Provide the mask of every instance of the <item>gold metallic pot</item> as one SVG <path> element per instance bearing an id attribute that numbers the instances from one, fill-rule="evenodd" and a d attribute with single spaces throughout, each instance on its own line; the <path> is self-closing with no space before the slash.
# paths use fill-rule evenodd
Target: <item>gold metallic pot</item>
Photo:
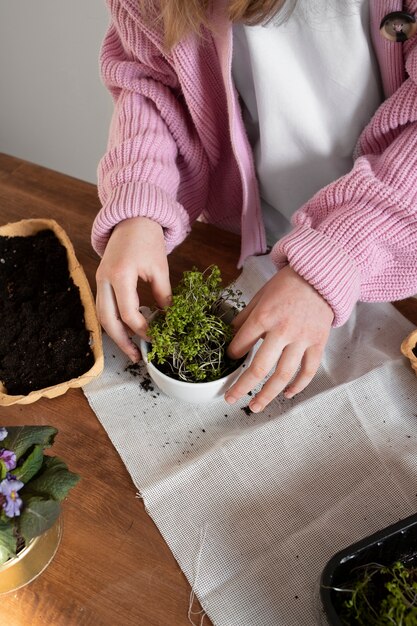
<path id="1" fill-rule="evenodd" d="M 60 517 L 53 526 L 40 536 L 30 541 L 28 546 L 23 549 L 18 555 L 0 566 L 0 594 L 7 593 L 18 589 L 31 582 L 45 570 L 55 555 L 62 537 L 62 522 Z"/>

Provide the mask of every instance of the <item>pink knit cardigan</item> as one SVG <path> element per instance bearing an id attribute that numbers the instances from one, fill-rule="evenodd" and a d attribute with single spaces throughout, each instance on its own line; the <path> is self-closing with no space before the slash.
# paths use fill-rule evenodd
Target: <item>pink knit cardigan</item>
<path id="1" fill-rule="evenodd" d="M 265 252 L 265 239 L 253 162 L 231 77 L 232 37 L 231 26 L 218 6 L 215 11 L 213 32 L 206 32 L 203 40 L 191 36 L 167 53 L 163 51 L 161 30 L 145 25 L 139 12 L 140 0 L 107 0 L 111 14 L 111 22 L 102 47 L 101 62 L 103 81 L 113 94 L 115 109 L 110 130 L 108 149 L 99 166 L 99 191 L 102 207 L 93 225 L 92 240 L 95 250 L 102 255 L 114 225 L 124 219 L 145 214 L 163 225 L 168 253 L 182 241 L 197 218 L 242 234 L 241 265 L 247 256 Z M 402 44 L 388 41 L 379 34 L 379 23 L 388 12 L 401 10 L 417 15 L 417 0 L 370 0 L 372 38 L 379 63 L 386 99 L 360 136 L 353 171 L 325 187 L 294 214 L 292 231 L 274 245 L 271 256 L 278 268 L 288 263 L 328 301 L 335 314 L 334 326 L 341 325 L 348 317 L 357 301 L 390 301 L 403 298 L 417 292 L 417 36 Z"/>

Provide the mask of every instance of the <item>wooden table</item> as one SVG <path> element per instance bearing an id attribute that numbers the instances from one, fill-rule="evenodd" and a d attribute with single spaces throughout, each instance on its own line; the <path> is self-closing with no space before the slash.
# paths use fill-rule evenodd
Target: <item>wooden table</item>
<path id="1" fill-rule="evenodd" d="M 83 478 L 64 503 L 64 535 L 56 557 L 46 571 L 25 589 L 0 598 L 1 623 L 17 626 L 108 626 L 189 626 L 188 615 L 190 587 L 155 525 L 145 511 L 142 501 L 136 498 L 136 488 L 103 428 L 90 408 L 81 389 L 71 389 L 63 396 L 50 400 L 41 400 L 33 404 L 0 409 L 0 425 L 49 424 L 59 429 L 52 453 L 64 458 L 70 469 L 80 474 Z M 98 259 L 90 244 L 91 224 L 100 207 L 95 186 L 9 156 L 0 154 L 0 224 L 36 217 L 53 218 L 64 228 L 72 241 L 77 257 L 82 264 L 93 290 Z M 238 276 L 236 266 L 239 249 L 239 237 L 198 222 L 189 238 L 170 257 L 171 278 L 174 285 L 183 271 L 195 265 L 202 270 L 214 261 L 219 264 L 226 282 Z M 399 310 L 417 324 L 417 300 L 409 299 L 397 304 Z M 141 304 L 152 304 L 150 289 L 145 285 L 141 292 Z M 207 617 L 203 624 L 210 626 Z"/>
<path id="2" fill-rule="evenodd" d="M 70 469 L 80 474 L 83 479 L 64 503 L 64 532 L 62 542 L 54 560 L 45 572 L 29 586 L 15 593 L 0 598 L 0 623 L 12 626 L 98 626 L 102 625 L 139 626 L 190 626 L 187 617 L 190 593 L 189 585 L 155 525 L 145 511 L 142 501 L 136 498 L 136 489 L 120 458 L 80 389 L 71 389 L 64 395 L 52 400 L 44 399 L 30 405 L 15 405 L 9 408 L 0 407 L 0 424 L 50 424 L 59 430 L 52 452 L 64 458 Z M 36 217 L 53 218 L 64 228 L 71 240 L 93 290 L 98 259 L 90 244 L 91 224 L 100 207 L 95 186 L 6 155 L 0 155 L 0 224 Z M 203 269 L 213 262 L 213 241 L 222 252 L 216 259 L 227 281 L 237 277 L 238 236 L 198 223 L 192 236 L 171 255 L 171 276 L 174 285 L 183 271 L 195 265 Z M 152 304 L 150 291 L 145 285 L 140 295 L 142 304 Z"/>

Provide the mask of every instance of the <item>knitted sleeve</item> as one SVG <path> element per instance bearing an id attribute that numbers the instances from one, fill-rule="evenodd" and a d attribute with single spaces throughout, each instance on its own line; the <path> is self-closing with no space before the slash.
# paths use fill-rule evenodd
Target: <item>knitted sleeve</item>
<path id="1" fill-rule="evenodd" d="M 188 122 L 175 72 L 163 50 L 158 34 L 147 30 L 140 18 L 137 0 L 108 0 L 111 21 L 101 49 L 100 64 L 102 79 L 114 99 L 114 111 L 111 123 L 107 151 L 98 166 L 98 191 L 102 207 L 94 222 L 92 232 L 92 244 L 98 255 L 103 253 L 113 228 L 120 220 L 140 216 L 146 216 L 160 223 L 164 230 L 167 252 L 182 241 L 190 229 L 190 215 L 185 209 L 179 196 L 181 181 L 194 175 L 197 170 L 203 186 L 207 168 L 203 151 Z"/>
<path id="2" fill-rule="evenodd" d="M 417 36 L 406 44 L 406 69 L 408 77 L 399 89 L 383 103 L 361 135 L 358 145 L 358 157 L 351 172 L 325 187 L 294 214 L 293 221 L 294 230 L 274 245 L 271 255 L 278 268 L 288 263 L 328 301 L 335 314 L 334 326 L 342 325 L 348 318 L 357 301 L 391 301 L 407 297 L 417 292 Z"/>

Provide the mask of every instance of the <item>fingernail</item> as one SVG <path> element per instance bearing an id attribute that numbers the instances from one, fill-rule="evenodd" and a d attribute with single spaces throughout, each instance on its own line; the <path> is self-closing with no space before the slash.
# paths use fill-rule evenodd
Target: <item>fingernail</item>
<path id="1" fill-rule="evenodd" d="M 229 404 L 234 404 L 237 400 L 237 398 L 231 395 L 226 395 L 225 397 L 225 401 Z"/>
<path id="2" fill-rule="evenodd" d="M 250 408 L 252 412 L 259 412 L 263 409 L 262 405 L 258 402 L 254 402 L 249 404 L 249 408 Z"/>

